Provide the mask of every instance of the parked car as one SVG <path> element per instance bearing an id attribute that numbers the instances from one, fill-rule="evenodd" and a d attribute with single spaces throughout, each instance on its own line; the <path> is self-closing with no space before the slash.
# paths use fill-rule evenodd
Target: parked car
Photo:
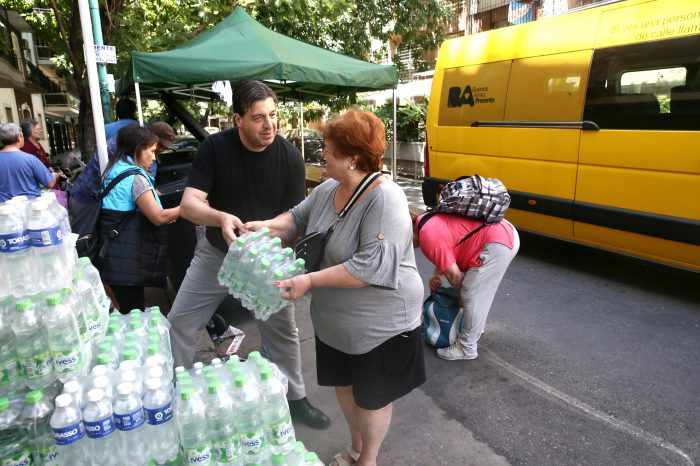
<path id="1" fill-rule="evenodd" d="M 187 150 L 196 150 L 200 143 L 195 137 L 191 136 L 177 136 L 174 142 L 175 149 L 176 151 Z"/>
<path id="2" fill-rule="evenodd" d="M 323 139 L 319 131 L 308 129 L 304 129 L 304 158 L 306 163 L 314 163 L 325 164 L 325 161 L 321 155 L 322 150 L 325 146 Z M 288 130 L 284 135 L 284 137 L 291 142 L 301 151 L 301 146 L 300 139 L 301 131 L 298 129 Z"/>

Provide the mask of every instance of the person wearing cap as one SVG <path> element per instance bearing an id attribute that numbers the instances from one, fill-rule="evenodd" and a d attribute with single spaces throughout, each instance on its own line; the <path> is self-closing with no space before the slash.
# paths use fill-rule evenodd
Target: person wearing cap
<path id="1" fill-rule="evenodd" d="M 0 150 L 0 202 L 4 202 L 16 196 L 23 195 L 30 197 L 36 197 L 40 195 L 40 185 L 49 188 L 54 187 L 60 174 L 59 172 L 52 173 L 43 165 L 39 159 L 20 150 L 24 143 L 24 136 L 19 126 L 13 123 L 0 124 L 0 142 L 3 146 Z"/>
<path id="2" fill-rule="evenodd" d="M 101 172 L 97 152 L 91 158 L 81 173 L 76 179 L 70 192 L 68 206 L 69 214 L 71 218 L 77 214 L 80 210 L 95 200 L 100 186 Z M 174 148 L 175 131 L 168 123 L 161 121 L 153 122 L 149 127 L 150 131 L 157 136 L 158 140 L 155 152 L 157 155 L 168 149 Z M 116 151 L 116 135 L 107 141 L 108 159 L 112 159 Z M 157 166 L 155 161 L 150 169 L 151 176 L 155 177 Z"/>

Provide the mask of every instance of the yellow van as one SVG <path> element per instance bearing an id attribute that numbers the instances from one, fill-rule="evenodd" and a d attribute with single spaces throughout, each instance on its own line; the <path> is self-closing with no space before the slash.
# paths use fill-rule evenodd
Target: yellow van
<path id="1" fill-rule="evenodd" d="M 434 205 L 441 188 L 448 180 L 474 173 L 503 180 L 513 199 L 507 218 L 523 230 L 595 246 L 700 272 L 700 5 L 697 0 L 628 0 L 515 26 L 447 40 L 439 52 L 428 110 L 425 173 L 423 194 L 426 205 Z"/>

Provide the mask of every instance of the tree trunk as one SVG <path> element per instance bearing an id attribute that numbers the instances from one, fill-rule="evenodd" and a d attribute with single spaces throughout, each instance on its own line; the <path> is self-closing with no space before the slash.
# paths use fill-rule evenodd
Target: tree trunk
<path id="1" fill-rule="evenodd" d="M 80 103 L 78 120 L 80 131 L 79 142 L 81 153 L 81 159 L 86 163 L 96 151 L 96 140 L 93 116 L 89 89 L 86 84 L 79 87 L 80 97 Z"/>

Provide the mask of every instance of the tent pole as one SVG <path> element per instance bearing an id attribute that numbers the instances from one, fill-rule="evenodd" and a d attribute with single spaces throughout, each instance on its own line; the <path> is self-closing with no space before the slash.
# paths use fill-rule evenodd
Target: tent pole
<path id="1" fill-rule="evenodd" d="M 144 126 L 141 102 L 140 91 L 139 83 L 135 81 L 134 85 L 138 112 L 139 121 L 139 125 L 142 127 Z"/>
<path id="2" fill-rule="evenodd" d="M 300 124 L 301 128 L 300 132 L 301 146 L 301 152 L 303 160 L 305 161 L 305 154 L 303 130 L 304 128 L 304 116 L 303 101 L 300 100 Z"/>
<path id="3" fill-rule="evenodd" d="M 392 89 L 393 115 L 393 138 L 392 145 L 393 143 L 392 152 L 392 180 L 396 182 L 397 176 L 397 114 L 396 89 Z"/>

